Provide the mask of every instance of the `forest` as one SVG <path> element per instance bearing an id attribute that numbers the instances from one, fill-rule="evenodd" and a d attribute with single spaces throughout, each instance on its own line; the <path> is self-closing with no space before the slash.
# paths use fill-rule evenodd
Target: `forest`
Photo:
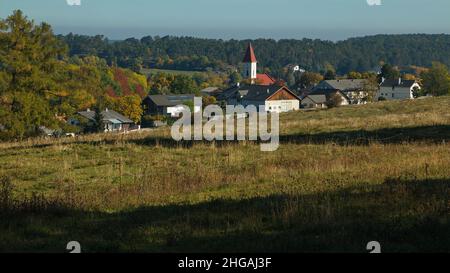
<path id="1" fill-rule="evenodd" d="M 148 36 L 141 39 L 131 38 L 121 41 L 111 41 L 103 36 L 88 36 L 69 34 L 57 37 L 69 45 L 69 55 L 95 55 L 105 59 L 109 63 L 136 70 L 140 67 L 199 71 L 214 70 L 227 70 L 229 65 L 238 66 L 241 61 L 247 44 L 251 42 L 254 46 L 261 69 L 276 76 L 280 76 L 284 67 L 290 64 L 296 64 L 310 72 L 325 72 L 328 66 L 333 66 L 339 75 L 344 75 L 352 71 L 362 72 L 369 71 L 378 72 L 380 67 L 383 63 L 389 63 L 399 67 L 418 66 L 428 67 L 435 61 L 450 66 L 450 35 L 407 34 L 403 35 L 380 35 L 355 38 L 336 42 L 306 39 L 300 40 L 276 40 L 268 39 L 246 40 L 222 40 L 167 36 L 163 37 L 154 37 Z"/>

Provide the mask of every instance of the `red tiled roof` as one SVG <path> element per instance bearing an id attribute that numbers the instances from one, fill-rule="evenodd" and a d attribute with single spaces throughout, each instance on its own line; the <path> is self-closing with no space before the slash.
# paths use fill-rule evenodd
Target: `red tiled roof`
<path id="1" fill-rule="evenodd" d="M 271 85 L 275 84 L 276 80 L 269 75 L 267 74 L 257 74 L 257 80 L 258 84 L 263 85 Z"/>
<path id="2" fill-rule="evenodd" d="M 249 44 L 243 61 L 245 63 L 253 63 L 257 62 L 257 61 L 253 48 L 251 44 Z"/>

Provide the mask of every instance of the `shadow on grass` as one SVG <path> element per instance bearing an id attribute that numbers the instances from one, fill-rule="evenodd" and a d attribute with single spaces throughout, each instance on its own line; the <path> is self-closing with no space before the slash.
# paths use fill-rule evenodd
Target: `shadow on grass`
<path id="1" fill-rule="evenodd" d="M 450 193 L 450 179 L 434 180 L 413 180 L 391 179 L 380 185 L 349 188 L 336 191 L 305 195 L 279 195 L 241 200 L 219 200 L 190 205 L 147 206 L 114 213 L 76 210 L 52 203 L 34 210 L 18 208 L 0 212 L 0 252 L 64 252 L 67 242 L 75 240 L 80 242 L 84 252 L 366 252 L 366 243 L 375 240 L 381 243 L 384 252 L 448 252 L 450 248 L 449 197 Z"/>
<path id="2" fill-rule="evenodd" d="M 352 145 L 367 145 L 371 143 L 393 144 L 418 142 L 423 143 L 441 143 L 450 141 L 450 125 L 438 125 L 434 126 L 409 127 L 393 128 L 388 128 L 370 131 L 364 130 L 342 131 L 321 133 L 309 134 L 292 134 L 280 136 L 280 144 L 286 143 L 297 144 L 325 144 L 330 143 L 343 146 Z M 120 139 L 122 138 L 112 139 L 109 134 L 107 138 L 100 140 L 82 140 L 68 141 L 67 144 L 86 144 L 95 146 L 104 144 L 113 145 L 119 143 L 133 143 L 137 145 L 152 146 L 158 146 L 168 148 L 191 148 L 198 144 L 204 144 L 209 145 L 213 143 L 218 147 L 234 145 L 238 145 L 241 141 L 216 141 L 212 142 L 204 140 L 202 141 L 176 141 L 171 138 L 164 138 L 151 136 L 139 139 Z M 56 145 L 52 143 L 46 143 L 44 144 L 36 144 L 31 147 L 35 148 L 44 148 Z M 262 141 L 248 141 L 246 142 L 260 144 Z M 5 150 L 17 148 L 15 147 L 5 148 Z"/>
<path id="3" fill-rule="evenodd" d="M 406 127 L 400 128 L 388 128 L 371 131 L 362 130 L 350 131 L 344 131 L 310 134 L 298 134 L 284 135 L 280 136 L 280 143 L 303 144 L 324 144 L 331 143 L 339 145 L 367 145 L 374 142 L 388 144 L 419 142 L 430 143 L 440 143 L 450 141 L 450 125 L 440 125 L 438 126 Z M 130 142 L 140 145 L 152 146 L 156 145 L 169 148 L 179 147 L 190 148 L 197 144 L 211 144 L 211 142 L 205 141 L 175 141 L 169 138 L 163 139 L 159 138 L 147 137 L 147 138 L 135 140 L 130 140 Z M 240 143 L 237 141 L 217 141 L 213 143 L 218 146 L 234 145 Z M 260 143 L 258 140 L 254 143 Z"/>

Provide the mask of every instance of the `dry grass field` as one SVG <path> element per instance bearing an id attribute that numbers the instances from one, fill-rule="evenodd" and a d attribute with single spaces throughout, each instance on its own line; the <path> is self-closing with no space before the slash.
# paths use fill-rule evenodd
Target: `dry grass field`
<path id="1" fill-rule="evenodd" d="M 65 252 L 67 241 L 78 240 L 85 252 L 366 252 L 365 248 L 368 241 L 380 241 L 384 252 L 450 252 L 450 96 L 412 101 L 387 102 L 317 111 L 289 113 L 281 116 L 280 147 L 276 152 L 261 152 L 259 144 L 251 142 L 174 142 L 167 129 L 124 135 L 96 135 L 62 139 L 38 139 L 0 144 L 0 252 Z"/>

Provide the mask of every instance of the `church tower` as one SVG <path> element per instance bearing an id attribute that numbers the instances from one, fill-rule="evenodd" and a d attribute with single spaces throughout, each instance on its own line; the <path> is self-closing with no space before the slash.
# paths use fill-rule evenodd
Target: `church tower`
<path id="1" fill-rule="evenodd" d="M 249 44 L 243 61 L 244 65 L 243 70 L 243 78 L 246 79 L 250 79 L 253 84 L 256 81 L 257 77 L 257 61 L 253 48 L 251 44 Z"/>

